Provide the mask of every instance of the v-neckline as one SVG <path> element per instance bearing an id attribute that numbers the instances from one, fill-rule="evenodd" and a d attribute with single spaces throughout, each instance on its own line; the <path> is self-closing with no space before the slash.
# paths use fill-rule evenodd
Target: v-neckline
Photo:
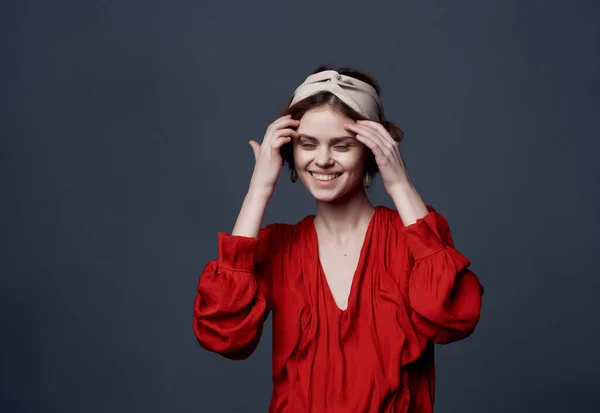
<path id="1" fill-rule="evenodd" d="M 320 259 L 318 234 L 314 222 L 315 215 L 311 215 L 311 223 L 313 234 L 315 240 L 317 268 L 318 272 L 317 276 L 322 278 L 324 289 L 327 289 L 327 294 L 331 300 L 336 310 L 342 313 L 346 313 L 354 300 L 355 290 L 357 289 L 358 277 L 364 263 L 368 240 L 370 239 L 376 215 L 379 207 L 375 206 L 363 239 L 358 261 L 352 277 L 349 294 L 348 293 L 347 304 L 345 310 L 339 307 L 334 297 L 332 292 Z"/>

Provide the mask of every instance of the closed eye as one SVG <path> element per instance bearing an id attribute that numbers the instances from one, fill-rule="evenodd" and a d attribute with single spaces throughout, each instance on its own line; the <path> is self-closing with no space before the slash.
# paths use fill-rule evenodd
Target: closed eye
<path id="1" fill-rule="evenodd" d="M 300 145 L 303 148 L 311 149 L 316 147 L 316 144 L 309 142 L 301 142 Z"/>
<path id="2" fill-rule="evenodd" d="M 320 145 L 316 141 L 303 139 L 300 139 L 298 144 L 301 148 L 309 150 L 315 149 Z M 346 141 L 344 142 L 339 142 L 333 143 L 331 147 L 338 151 L 346 151 L 350 149 L 355 145 L 351 142 Z"/>

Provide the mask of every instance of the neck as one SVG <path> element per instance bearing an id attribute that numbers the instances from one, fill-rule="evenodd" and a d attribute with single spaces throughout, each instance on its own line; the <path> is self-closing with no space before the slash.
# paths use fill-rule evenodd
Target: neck
<path id="1" fill-rule="evenodd" d="M 365 192 L 364 187 L 360 186 L 356 190 L 343 197 L 332 202 L 317 201 L 317 210 L 315 218 L 315 224 L 324 235 L 331 237 L 342 243 L 347 239 L 353 236 L 356 232 L 364 229 L 369 223 L 374 212 L 374 208 L 371 204 Z"/>

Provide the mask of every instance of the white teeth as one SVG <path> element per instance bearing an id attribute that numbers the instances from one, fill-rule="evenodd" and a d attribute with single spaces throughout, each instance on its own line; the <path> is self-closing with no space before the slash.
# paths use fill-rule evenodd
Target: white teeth
<path id="1" fill-rule="evenodd" d="M 311 173 L 312 176 L 321 181 L 329 181 L 334 179 L 340 176 L 341 174 L 322 175 L 321 174 Z"/>

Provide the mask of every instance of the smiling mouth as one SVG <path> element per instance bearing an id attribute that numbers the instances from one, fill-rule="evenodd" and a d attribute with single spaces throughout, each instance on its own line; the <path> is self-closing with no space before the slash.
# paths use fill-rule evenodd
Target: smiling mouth
<path id="1" fill-rule="evenodd" d="M 341 173 L 331 174 L 319 174 L 311 172 L 309 173 L 316 179 L 320 181 L 329 181 L 333 180 L 337 178 L 341 175 Z"/>

